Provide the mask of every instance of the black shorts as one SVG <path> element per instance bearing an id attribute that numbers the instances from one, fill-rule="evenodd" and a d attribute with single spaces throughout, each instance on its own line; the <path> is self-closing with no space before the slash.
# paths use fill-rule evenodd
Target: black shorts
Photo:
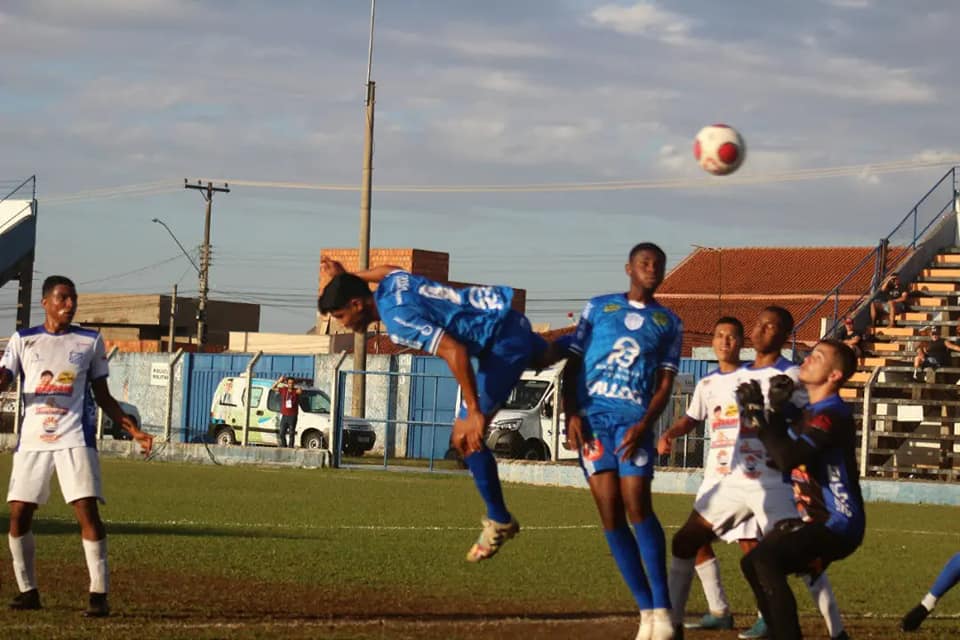
<path id="1" fill-rule="evenodd" d="M 849 538 L 836 533 L 820 523 L 807 523 L 798 518 L 779 521 L 770 533 L 766 534 L 753 552 L 773 560 L 785 574 L 806 574 L 815 579 L 824 571 L 831 562 L 850 556 L 859 546 L 863 539 Z"/>

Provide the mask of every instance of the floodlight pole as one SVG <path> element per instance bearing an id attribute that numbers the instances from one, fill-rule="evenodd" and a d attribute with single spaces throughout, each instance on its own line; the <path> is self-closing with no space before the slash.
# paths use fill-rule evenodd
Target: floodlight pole
<path id="1" fill-rule="evenodd" d="M 370 268 L 370 236 L 371 214 L 372 169 L 374 118 L 375 92 L 375 83 L 371 80 L 375 7 L 375 0 L 371 0 L 371 4 L 365 106 L 365 128 L 360 212 L 358 266 L 361 271 Z M 352 414 L 358 417 L 365 417 L 365 374 L 356 372 L 353 377 Z M 366 332 L 355 334 L 354 345 L 354 371 L 365 372 L 367 359 Z"/>
<path id="2" fill-rule="evenodd" d="M 206 205 L 205 213 L 204 240 L 201 256 L 199 301 L 197 311 L 197 351 L 202 352 L 207 341 L 206 336 L 206 308 L 208 294 L 210 257 L 210 232 L 213 196 L 215 192 L 229 193 L 230 189 L 226 183 L 221 187 L 214 187 L 210 181 L 205 186 L 199 181 L 195 185 L 189 184 L 187 179 L 184 179 L 184 188 L 198 190 L 204 198 Z"/>

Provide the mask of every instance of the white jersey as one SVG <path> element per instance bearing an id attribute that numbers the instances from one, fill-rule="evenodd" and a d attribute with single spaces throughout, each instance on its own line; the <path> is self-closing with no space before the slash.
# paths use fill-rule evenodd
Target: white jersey
<path id="1" fill-rule="evenodd" d="M 96 410 L 90 386 L 90 382 L 107 377 L 108 368 L 103 341 L 98 332 L 72 325 L 62 334 L 50 334 L 42 325 L 16 332 L 11 338 L 0 362 L 0 366 L 15 376 L 20 376 L 23 401 L 23 415 L 18 450 L 29 451 L 48 451 L 79 447 L 96 447 Z"/>
<path id="2" fill-rule="evenodd" d="M 731 465 L 731 477 L 757 481 L 764 485 L 773 484 L 781 484 L 785 482 L 782 472 L 767 465 L 768 458 L 766 450 L 756 431 L 745 424 L 741 424 L 733 454 Z M 766 403 L 769 404 L 769 395 L 770 379 L 781 374 L 789 376 L 795 384 L 795 390 L 790 402 L 800 409 L 807 404 L 807 393 L 798 380 L 799 366 L 781 356 L 773 365 L 757 369 L 747 365 L 738 370 L 738 383 L 756 379 L 760 384 Z"/>
<path id="3" fill-rule="evenodd" d="M 730 473 L 732 459 L 740 428 L 739 409 L 736 398 L 735 391 L 742 378 L 740 374 L 741 369 L 726 373 L 715 370 L 701 379 L 696 386 L 686 413 L 689 418 L 705 424 L 705 431 L 709 438 L 707 458 L 705 463 L 703 485 L 710 484 Z"/>

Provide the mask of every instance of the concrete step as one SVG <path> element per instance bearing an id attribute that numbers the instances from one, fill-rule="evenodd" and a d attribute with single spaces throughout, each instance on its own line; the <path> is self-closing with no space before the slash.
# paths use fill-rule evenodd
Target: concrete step
<path id="1" fill-rule="evenodd" d="M 931 312 L 926 312 L 910 311 L 899 315 L 898 318 L 904 321 L 913 322 L 923 322 L 931 320 L 936 313 Z"/>
<path id="2" fill-rule="evenodd" d="M 960 253 L 954 253 L 950 254 L 940 254 L 934 257 L 933 263 L 936 265 L 956 265 L 960 268 Z"/>
<path id="3" fill-rule="evenodd" d="M 879 327 L 869 327 L 867 331 L 868 335 L 896 337 L 912 337 L 918 335 L 919 331 L 913 327 L 904 327 L 900 326 L 890 327 Z"/>
<path id="4" fill-rule="evenodd" d="M 943 297 L 915 297 L 913 300 L 913 304 L 907 307 L 912 310 L 921 310 L 926 307 L 934 307 L 943 310 L 948 304 L 948 300 Z M 960 309 L 958 305 L 957 309 Z"/>
<path id="5" fill-rule="evenodd" d="M 872 345 L 872 350 L 875 352 L 881 352 L 885 353 L 892 352 L 904 352 L 906 344 L 898 342 L 878 342 Z"/>
<path id="6" fill-rule="evenodd" d="M 960 291 L 960 282 L 934 282 L 923 281 L 911 283 L 909 290 L 919 292 L 932 292 L 936 293 L 951 292 L 955 292 Z"/>
<path id="7" fill-rule="evenodd" d="M 941 279 L 945 279 L 960 280 L 960 264 L 956 268 L 942 267 L 936 267 L 924 269 L 920 274 L 918 280 Z"/>

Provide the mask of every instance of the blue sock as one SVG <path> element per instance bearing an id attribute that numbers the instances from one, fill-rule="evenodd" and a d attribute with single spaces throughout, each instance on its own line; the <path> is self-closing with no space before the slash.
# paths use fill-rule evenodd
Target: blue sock
<path id="1" fill-rule="evenodd" d="M 487 507 L 487 518 L 500 523 L 510 523 L 511 516 L 506 508 L 499 479 L 496 459 L 489 449 L 484 448 L 468 456 L 464 460 L 471 472 L 476 486 Z"/>
<path id="2" fill-rule="evenodd" d="M 939 575 L 930 591 L 932 595 L 939 599 L 956 584 L 960 579 L 960 553 L 956 553 L 946 564 Z"/>
<path id="3" fill-rule="evenodd" d="M 634 535 L 627 525 L 622 527 L 604 532 L 610 549 L 623 578 L 630 590 L 640 610 L 648 610 L 653 608 L 652 596 Z"/>
<path id="4" fill-rule="evenodd" d="M 666 548 L 665 535 L 659 520 L 655 514 L 651 514 L 640 523 L 634 523 L 639 551 L 644 563 L 652 594 L 653 608 L 671 608 L 669 596 L 666 563 Z"/>

